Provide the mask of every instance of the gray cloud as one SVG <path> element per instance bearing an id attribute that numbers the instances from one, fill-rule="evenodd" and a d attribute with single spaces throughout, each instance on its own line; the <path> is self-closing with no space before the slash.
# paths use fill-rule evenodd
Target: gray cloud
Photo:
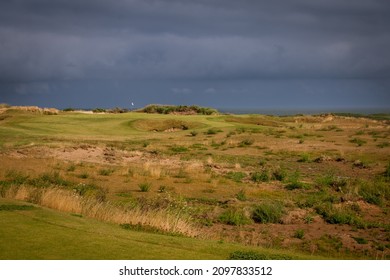
<path id="1" fill-rule="evenodd" d="M 386 0 L 358 0 L 354 1 L 318 0 L 277 1 L 245 0 L 241 1 L 225 0 L 175 1 L 169 0 L 120 0 L 116 1 L 100 0 L 77 1 L 73 0 L 20 0 L 16 1 L 2 1 L 0 5 L 0 78 L 2 82 L 53 81 L 107 79 L 223 79 L 306 78 L 388 78 L 390 74 L 390 36 L 388 32 L 390 5 Z"/>

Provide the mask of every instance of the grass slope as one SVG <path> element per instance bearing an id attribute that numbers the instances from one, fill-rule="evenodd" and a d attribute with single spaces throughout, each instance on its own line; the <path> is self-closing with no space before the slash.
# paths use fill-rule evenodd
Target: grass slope
<path id="1" fill-rule="evenodd" d="M 163 235 L 135 231 L 125 230 L 116 225 L 98 222 L 93 220 L 71 215 L 36 206 L 33 208 L 25 207 L 20 210 L 16 206 L 8 207 L 12 205 L 27 205 L 27 203 L 4 199 L 0 199 L 0 205 L 9 205 L 5 207 L 1 207 L 0 214 L 0 259 L 114 259 L 227 259 L 233 251 L 248 251 L 247 247 L 241 245 Z M 305 258 L 305 256 L 291 253 L 286 254 L 273 250 L 263 250 L 258 253 L 269 255 L 276 255 L 297 259 Z"/>

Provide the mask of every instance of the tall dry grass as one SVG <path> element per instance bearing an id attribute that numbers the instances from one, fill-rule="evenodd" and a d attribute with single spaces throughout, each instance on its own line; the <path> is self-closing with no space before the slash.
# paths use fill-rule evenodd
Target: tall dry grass
<path id="1" fill-rule="evenodd" d="M 154 228 L 169 233 L 178 233 L 187 236 L 194 237 L 200 235 L 195 226 L 183 215 L 179 212 L 173 213 L 164 209 L 141 209 L 141 207 L 135 207 L 128 209 L 113 205 L 109 202 L 102 202 L 90 197 L 83 197 L 70 190 L 66 190 L 58 188 L 38 188 L 26 186 L 12 186 L 2 195 L 6 198 L 21 200 L 35 203 L 53 209 L 65 212 L 80 214 L 86 217 L 92 218 L 97 220 L 119 224 L 128 224 L 146 226 Z"/>

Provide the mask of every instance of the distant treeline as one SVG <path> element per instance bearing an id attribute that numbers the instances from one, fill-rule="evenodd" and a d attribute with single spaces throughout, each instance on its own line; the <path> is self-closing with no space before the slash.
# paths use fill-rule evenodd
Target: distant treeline
<path id="1" fill-rule="evenodd" d="M 182 114 L 193 115 L 191 114 L 207 115 L 218 114 L 219 112 L 215 109 L 214 108 L 202 107 L 195 105 L 188 106 L 186 105 L 160 105 L 152 104 L 138 110 L 138 111 L 146 113 L 165 114 Z"/>

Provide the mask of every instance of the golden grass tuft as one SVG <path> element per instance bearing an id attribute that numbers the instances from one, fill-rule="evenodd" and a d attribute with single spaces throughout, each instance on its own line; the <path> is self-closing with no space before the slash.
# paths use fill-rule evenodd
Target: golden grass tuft
<path id="1" fill-rule="evenodd" d="M 182 234 L 186 236 L 194 237 L 199 235 L 198 230 L 192 225 L 188 219 L 179 213 L 170 213 L 165 209 L 142 209 L 138 207 L 127 209 L 113 205 L 108 202 L 100 202 L 93 198 L 85 198 L 77 194 L 70 190 L 65 190 L 57 188 L 48 188 L 44 189 L 31 187 L 22 186 L 20 187 L 11 187 L 5 192 L 4 197 L 7 198 L 26 201 L 34 203 L 53 209 L 65 212 L 80 214 L 86 217 L 92 218 L 97 220 L 119 224 L 128 224 L 152 227 L 168 233 L 175 233 Z"/>
<path id="2" fill-rule="evenodd" d="M 41 198 L 40 204 L 43 206 L 61 211 L 75 213 L 82 213 L 82 198 L 78 195 L 69 191 L 53 188 L 55 189 L 48 189 L 43 192 Z"/>

